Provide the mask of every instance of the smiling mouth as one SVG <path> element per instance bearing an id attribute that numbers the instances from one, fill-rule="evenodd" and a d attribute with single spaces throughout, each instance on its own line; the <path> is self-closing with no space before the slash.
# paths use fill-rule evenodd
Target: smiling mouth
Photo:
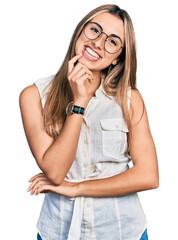
<path id="1" fill-rule="evenodd" d="M 87 58 L 92 61 L 97 61 L 102 57 L 99 55 L 89 47 L 87 46 L 85 46 L 83 51 L 83 55 Z"/>

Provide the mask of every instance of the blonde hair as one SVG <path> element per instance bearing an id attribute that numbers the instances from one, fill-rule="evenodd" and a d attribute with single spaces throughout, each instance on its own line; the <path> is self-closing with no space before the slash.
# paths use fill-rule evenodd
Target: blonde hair
<path id="1" fill-rule="evenodd" d="M 136 90 L 136 66 L 137 64 L 136 57 L 135 36 L 133 27 L 132 22 L 128 14 L 125 10 L 121 9 L 116 5 L 109 4 L 98 7 L 87 14 L 79 23 L 75 29 L 71 39 L 67 53 L 62 64 L 60 68 L 54 77 L 50 84 L 49 91 L 47 92 L 45 105 L 43 111 L 43 122 L 46 132 L 55 139 L 58 136 L 66 118 L 66 107 L 69 102 L 73 100 L 73 96 L 68 79 L 67 80 L 68 61 L 75 56 L 75 44 L 83 29 L 84 24 L 89 21 L 96 16 L 104 12 L 108 12 L 113 15 L 117 16 L 123 20 L 124 26 L 124 34 L 125 44 L 121 54 L 119 56 L 117 65 L 111 65 L 105 69 L 101 71 L 102 78 L 104 79 L 103 84 L 104 89 L 108 95 L 115 96 L 122 109 L 124 119 L 127 125 L 129 130 L 131 125 L 129 116 L 128 107 L 128 97 L 127 92 L 129 87 Z"/>

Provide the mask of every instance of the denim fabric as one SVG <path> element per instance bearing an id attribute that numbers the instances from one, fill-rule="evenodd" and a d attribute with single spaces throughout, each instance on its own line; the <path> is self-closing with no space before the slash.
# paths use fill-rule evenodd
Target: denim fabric
<path id="1" fill-rule="evenodd" d="M 139 239 L 142 240 L 148 240 L 147 229 L 146 229 L 142 235 L 143 236 Z M 41 236 L 40 236 L 38 232 L 37 239 L 38 240 L 42 240 Z"/>
<path id="2" fill-rule="evenodd" d="M 37 236 L 37 240 L 42 240 L 41 236 L 40 236 L 38 232 Z"/>
<path id="3" fill-rule="evenodd" d="M 90 197 L 78 196 L 73 198 L 69 198 L 59 194 L 53 193 L 46 193 L 37 226 L 37 231 L 42 234 L 43 240 L 51 239 L 58 240 L 71 240 L 90 239 L 90 238 L 98 240 L 102 239 L 115 240 L 139 240 L 143 230 L 147 228 L 147 221 L 137 193 L 113 197 Z M 65 178 L 66 181 L 75 182 L 105 178 L 119 174 L 129 169 L 128 163 L 132 160 L 128 150 L 127 135 L 129 130 L 124 120 L 122 110 L 118 102 L 113 96 L 109 96 L 104 90 L 102 84 L 103 78 L 101 83 L 94 95 L 90 100 L 85 110 L 82 124 L 75 158 Z M 39 79 L 34 83 L 39 90 L 42 106 L 44 107 L 47 92 L 53 77 Z M 132 90 L 128 88 L 128 109 L 129 107 L 129 98 Z"/>
<path id="4" fill-rule="evenodd" d="M 147 229 L 146 229 L 142 235 L 142 238 L 141 236 L 140 240 L 148 240 Z"/>

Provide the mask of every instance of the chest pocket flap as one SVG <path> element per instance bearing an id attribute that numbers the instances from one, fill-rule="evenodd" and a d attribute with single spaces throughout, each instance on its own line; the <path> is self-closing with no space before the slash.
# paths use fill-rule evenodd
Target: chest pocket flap
<path id="1" fill-rule="evenodd" d="M 124 120 L 125 119 L 119 118 L 113 118 L 111 119 L 101 119 L 100 121 L 102 129 L 108 131 L 106 130 L 111 131 L 116 131 L 129 132 L 128 128 Z"/>
<path id="2" fill-rule="evenodd" d="M 113 118 L 111 119 L 101 119 L 100 122 L 102 134 L 102 150 L 104 155 L 113 159 L 114 159 L 118 160 L 123 153 L 127 150 L 127 135 L 128 129 L 126 124 L 123 118 Z"/>

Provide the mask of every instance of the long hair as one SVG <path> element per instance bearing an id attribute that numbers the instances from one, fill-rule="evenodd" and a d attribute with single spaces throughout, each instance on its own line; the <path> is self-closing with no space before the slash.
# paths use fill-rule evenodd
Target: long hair
<path id="1" fill-rule="evenodd" d="M 85 23 L 89 21 L 96 16 L 104 12 L 108 12 L 113 15 L 117 16 L 123 20 L 124 26 L 124 34 L 125 42 L 124 47 L 121 53 L 118 58 L 118 63 L 115 65 L 111 65 L 105 69 L 101 71 L 102 78 L 104 79 L 103 83 L 103 87 L 105 91 L 108 95 L 115 96 L 122 109 L 124 119 L 129 129 L 131 125 L 130 120 L 128 108 L 128 97 L 127 92 L 129 87 L 136 90 L 136 67 L 137 63 L 136 59 L 136 55 L 135 38 L 134 31 L 131 19 L 128 14 L 125 10 L 121 9 L 116 5 L 107 4 L 96 8 L 87 14 L 78 24 L 75 29 L 70 42 L 69 47 L 63 62 L 61 66 L 56 74 L 50 83 L 49 89 L 46 95 L 46 100 L 45 105 L 43 111 L 43 121 L 44 127 L 47 133 L 55 139 L 59 134 L 65 121 L 66 117 L 66 107 L 69 102 L 73 100 L 73 96 L 71 88 L 67 77 L 68 65 L 68 61 L 75 56 L 75 48 L 76 42 L 80 35 L 83 29 Z"/>

